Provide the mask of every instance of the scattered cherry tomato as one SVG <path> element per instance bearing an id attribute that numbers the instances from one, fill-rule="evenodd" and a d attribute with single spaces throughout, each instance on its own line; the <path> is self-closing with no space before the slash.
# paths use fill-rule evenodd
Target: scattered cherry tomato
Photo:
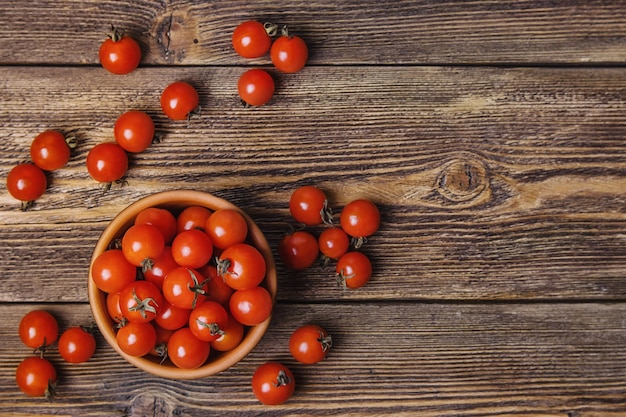
<path id="1" fill-rule="evenodd" d="M 329 224 L 332 223 L 332 212 L 328 206 L 328 201 L 326 195 L 322 190 L 315 186 L 305 185 L 294 190 L 290 197 L 289 204 L 290 215 L 298 222 L 303 223 L 308 226 L 313 226 L 325 223 Z"/>
<path id="2" fill-rule="evenodd" d="M 372 274 L 372 267 L 369 258 L 361 252 L 351 251 L 340 257 L 336 266 L 337 280 L 346 288 L 356 289 L 365 285 L 369 280 Z"/>
<path id="3" fill-rule="evenodd" d="M 126 112 L 119 116 L 114 125 L 114 136 L 118 145 L 128 152 L 136 153 L 141 152 L 148 148 L 153 141 L 155 134 L 155 129 L 153 120 L 148 114 L 142 111 L 134 110 Z"/>
<path id="4" fill-rule="evenodd" d="M 276 31 L 276 26 L 268 23 L 264 24 L 253 20 L 243 22 L 237 26 L 233 32 L 232 39 L 232 44 L 235 51 L 241 56 L 245 58 L 257 58 L 262 56 L 270 50 L 271 44 L 271 37 Z"/>
<path id="5" fill-rule="evenodd" d="M 210 342 L 212 348 L 217 351 L 224 352 L 232 350 L 240 344 L 243 338 L 244 332 L 244 326 L 232 317 L 232 315 L 229 315 L 228 323 L 225 328 L 222 329 L 223 333 L 216 339 Z"/>
<path id="6" fill-rule="evenodd" d="M 289 348 L 292 355 L 296 360 L 304 364 L 315 364 L 325 358 L 329 350 L 332 346 L 332 337 L 320 326 L 313 324 L 306 324 L 296 329 L 292 334 L 289 341 Z"/>
<path id="7" fill-rule="evenodd" d="M 212 213 L 207 219 L 205 228 L 206 232 L 210 237 L 215 247 L 220 249 L 224 249 L 237 243 L 244 243 L 248 232 L 248 227 L 247 222 L 243 215 L 238 211 L 234 209 L 219 209 Z"/>
<path id="8" fill-rule="evenodd" d="M 253 246 L 246 243 L 238 243 L 227 248 L 220 254 L 217 268 L 219 276 L 232 288 L 236 290 L 242 290 L 254 288 L 261 283 L 265 276 L 266 272 L 266 264 L 263 255 Z"/>
<path id="9" fill-rule="evenodd" d="M 189 319 L 189 327 L 191 331 L 198 339 L 209 342 L 215 340 L 223 334 L 224 330 L 227 326 L 229 317 L 227 310 L 220 304 L 214 301 L 208 300 L 196 307 L 191 312 Z"/>
<path id="10" fill-rule="evenodd" d="M 26 346 L 35 349 L 44 349 L 52 344 L 57 340 L 59 331 L 58 323 L 55 317 L 47 311 L 38 309 L 31 311 L 23 316 L 19 324 L 19 337 Z"/>
<path id="11" fill-rule="evenodd" d="M 177 232 L 177 221 L 174 215 L 169 210 L 156 207 L 149 207 L 138 213 L 133 224 L 151 224 L 157 227 L 163 235 L 166 244 L 170 244 Z"/>
<path id="12" fill-rule="evenodd" d="M 57 380 L 57 375 L 56 370 L 49 360 L 35 356 L 24 359 L 18 366 L 16 370 L 16 382 L 21 391 L 30 396 L 39 397 L 45 396 L 49 398 L 53 396 L 54 390 Z"/>
<path id="13" fill-rule="evenodd" d="M 242 324 L 248 326 L 253 326 L 261 323 L 267 319 L 271 314 L 273 305 L 273 301 L 269 292 L 263 287 L 258 286 L 251 289 L 235 291 L 230 298 L 229 305 L 230 312 L 234 318 Z"/>
<path id="14" fill-rule="evenodd" d="M 343 229 L 338 227 L 331 227 L 322 231 L 318 239 L 318 245 L 321 253 L 326 257 L 332 259 L 337 259 L 339 258 L 348 251 L 350 244 L 350 239 Z"/>
<path id="15" fill-rule="evenodd" d="M 238 83 L 238 93 L 243 102 L 251 106 L 261 106 L 270 101 L 274 93 L 275 85 L 273 78 L 268 72 L 262 69 L 255 68 L 244 72 L 240 77 Z"/>
<path id="16" fill-rule="evenodd" d="M 166 87 L 162 93 L 160 100 L 162 110 L 171 120 L 187 120 L 190 116 L 190 114 L 198 109 L 199 103 L 199 96 L 197 90 L 189 83 L 182 81 L 178 81 L 172 83 Z"/>
<path id="17" fill-rule="evenodd" d="M 380 225 L 380 214 L 376 205 L 370 201 L 365 199 L 359 199 L 349 202 L 343 209 L 340 216 L 340 224 L 343 230 L 349 235 L 356 238 L 364 238 L 369 236 L 376 232 Z"/>
<path id="18" fill-rule="evenodd" d="M 189 268 L 180 266 L 170 271 L 164 278 L 162 291 L 164 296 L 167 301 L 176 307 L 188 309 L 192 309 L 204 302 L 206 299 L 207 288 L 205 279 L 199 271 Z"/>
<path id="19" fill-rule="evenodd" d="M 71 152 L 69 143 L 61 132 L 54 130 L 46 130 L 37 135 L 31 143 L 30 150 L 30 156 L 33 163 L 43 170 L 48 171 L 52 171 L 63 167 L 69 160 Z"/>
<path id="20" fill-rule="evenodd" d="M 156 344 L 156 330 L 152 323 L 147 322 L 134 322 L 130 321 L 117 330 L 116 338 L 119 348 L 125 353 L 132 356 L 143 356 L 149 353 Z"/>
<path id="21" fill-rule="evenodd" d="M 131 226 L 122 237 L 122 250 L 127 260 L 134 266 L 141 267 L 144 271 L 152 268 L 154 261 L 160 257 L 165 247 L 165 240 L 163 235 L 157 227 L 151 224 L 139 224 Z"/>
<path id="22" fill-rule="evenodd" d="M 79 326 L 75 326 L 70 328 L 63 332 L 58 342 L 58 349 L 61 356 L 66 362 L 73 363 L 82 363 L 87 361 L 94 355 L 96 348 L 96 341 L 94 335 L 89 331 Z"/>
<path id="23" fill-rule="evenodd" d="M 277 38 L 273 43 L 270 50 L 270 54 L 271 60 L 275 67 L 279 70 L 286 73 L 295 73 L 299 71 L 305 66 L 308 59 L 308 49 L 306 44 L 300 37 L 289 35 L 286 28 L 283 28 L 282 35 Z"/>
<path id="24" fill-rule="evenodd" d="M 31 203 L 41 197 L 45 191 L 47 186 L 47 180 L 43 171 L 37 165 L 30 163 L 21 163 L 12 168 L 7 177 L 6 182 L 7 189 L 12 197 L 22 202 L 22 209 L 25 210 L 30 207 Z"/>
<path id="25" fill-rule="evenodd" d="M 120 75 L 129 73 L 138 67 L 141 59 L 141 50 L 139 45 L 136 40 L 113 28 L 108 38 L 102 43 L 99 50 L 99 59 L 102 66 L 109 72 Z"/>
<path id="26" fill-rule="evenodd" d="M 95 145 L 89 152 L 87 156 L 86 163 L 87 169 L 92 178 L 100 182 L 109 184 L 113 182 L 118 181 L 127 173 L 128 167 L 128 157 L 123 148 L 116 143 L 110 142 L 106 142 Z"/>
<path id="27" fill-rule="evenodd" d="M 255 371 L 252 377 L 252 389 L 255 396 L 262 404 L 269 405 L 276 405 L 283 404 L 291 397 L 295 390 L 295 380 L 293 375 L 289 368 L 278 362 L 266 362 L 258 367 Z"/>
<path id="28" fill-rule="evenodd" d="M 110 249 L 101 253 L 92 263 L 91 274 L 92 279 L 97 287 L 101 290 L 107 293 L 114 293 L 119 292 L 136 280 L 137 275 L 137 271 L 136 267 L 128 262 L 121 249 Z"/>
<path id="29" fill-rule="evenodd" d="M 210 343 L 196 338 L 188 327 L 184 327 L 174 332 L 170 337 L 167 348 L 169 358 L 173 364 L 180 368 L 187 369 L 194 369 L 205 363 L 209 356 L 210 352 Z"/>
<path id="30" fill-rule="evenodd" d="M 278 247 L 279 256 L 285 265 L 294 270 L 303 270 L 308 268 L 313 265 L 318 258 L 319 252 L 318 240 L 310 233 L 303 230 L 299 230 L 285 236 L 281 240 Z"/>
<path id="31" fill-rule="evenodd" d="M 210 261 L 213 251 L 213 246 L 210 236 L 203 231 L 196 229 L 189 229 L 181 232 L 175 236 L 171 246 L 172 255 L 178 265 L 193 268 L 199 268 L 204 266 Z"/>

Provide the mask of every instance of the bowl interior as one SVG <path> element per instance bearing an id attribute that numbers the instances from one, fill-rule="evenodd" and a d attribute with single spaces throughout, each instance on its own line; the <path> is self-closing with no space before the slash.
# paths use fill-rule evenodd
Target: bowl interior
<path id="1" fill-rule="evenodd" d="M 95 247 L 90 264 L 88 283 L 88 295 L 94 318 L 100 331 L 109 344 L 123 357 L 133 365 L 145 371 L 158 376 L 174 379 L 198 379 L 218 373 L 232 366 L 241 360 L 253 349 L 263 336 L 269 325 L 272 316 L 256 326 L 248 327 L 241 343 L 234 349 L 228 352 L 212 352 L 208 361 L 197 369 L 180 369 L 167 360 L 160 364 L 160 358 L 152 357 L 136 357 L 126 354 L 118 347 L 114 329 L 116 324 L 108 315 L 106 305 L 106 294 L 97 288 L 91 278 L 91 266 L 96 258 L 110 247 L 111 242 L 120 237 L 132 225 L 137 214 L 144 209 L 150 207 L 166 208 L 176 214 L 186 207 L 194 205 L 204 206 L 214 211 L 223 208 L 236 209 L 242 213 L 248 224 L 248 241 L 256 247 L 264 256 L 267 266 L 267 273 L 263 284 L 275 301 L 277 287 L 276 270 L 271 250 L 262 232 L 247 214 L 231 203 L 209 193 L 187 190 L 159 192 L 143 198 L 121 211 L 109 224 L 103 232 Z"/>

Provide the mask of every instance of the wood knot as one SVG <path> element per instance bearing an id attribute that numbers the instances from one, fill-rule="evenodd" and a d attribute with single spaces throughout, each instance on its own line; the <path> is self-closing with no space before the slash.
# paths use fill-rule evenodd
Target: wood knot
<path id="1" fill-rule="evenodd" d="M 483 162 L 474 156 L 464 156 L 466 157 L 452 159 L 445 163 L 436 179 L 436 183 L 435 187 L 439 194 L 452 203 L 468 206 L 481 204 L 487 201 L 491 197 L 490 184 L 487 168 Z"/>

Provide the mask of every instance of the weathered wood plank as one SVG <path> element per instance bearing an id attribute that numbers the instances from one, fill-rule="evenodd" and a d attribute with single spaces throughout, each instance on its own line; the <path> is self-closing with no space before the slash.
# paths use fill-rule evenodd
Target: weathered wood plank
<path id="1" fill-rule="evenodd" d="M 182 1 L 155 2 L 142 0 L 129 3 L 96 1 L 30 2 L 3 0 L 0 6 L 0 64 L 98 64 L 97 51 L 111 23 L 140 40 L 144 50 L 143 64 L 192 65 L 220 64 L 239 65 L 250 63 L 235 56 L 230 43 L 231 32 L 242 20 L 253 19 L 287 24 L 308 42 L 311 51 L 309 64 L 446 64 L 509 63 L 624 64 L 626 60 L 624 41 L 626 26 L 623 1 L 547 2 L 537 0 L 460 2 L 454 1 L 391 1 L 363 2 L 359 1 L 265 2 L 232 1 L 228 2 Z"/>
<path id="2" fill-rule="evenodd" d="M 22 358 L 30 354 L 16 336 L 18 319 L 28 311 L 41 305 L 0 304 L 5 325 L 0 328 L 0 387 L 0 414 L 16 413 L 47 415 L 53 412 L 72 415 L 187 415 L 256 415 L 267 412 L 277 415 L 414 415 L 435 416 L 470 415 L 577 416 L 618 415 L 626 413 L 626 364 L 623 346 L 626 335 L 623 319 L 626 309 L 624 304 L 437 304 L 403 303 L 380 304 L 363 302 L 328 304 L 280 304 L 268 333 L 250 356 L 228 371 L 204 380 L 181 382 L 152 377 L 127 365 L 101 340 L 95 357 L 87 364 L 71 366 L 63 363 L 54 351 L 50 354 L 62 377 L 55 402 L 29 398 L 19 393 L 12 379 L 13 370 Z M 258 404 L 250 392 L 249 379 L 255 367 L 267 360 L 281 360 L 293 369 L 298 385 L 296 393 L 286 405 L 269 409 Z M 315 322 L 327 328 L 334 338 L 334 346 L 325 361 L 313 366 L 298 365 L 290 358 L 287 343 L 291 331 L 306 322 Z M 73 324 L 88 323 L 90 314 L 86 305 L 42 305 L 59 317 L 62 329 Z"/>

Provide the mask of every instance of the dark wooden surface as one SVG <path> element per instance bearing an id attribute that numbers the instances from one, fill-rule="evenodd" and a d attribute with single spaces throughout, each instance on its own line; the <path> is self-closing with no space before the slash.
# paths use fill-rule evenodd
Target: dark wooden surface
<path id="1" fill-rule="evenodd" d="M 47 193 L 27 212 L 21 212 L 1 181 L 0 200 L 0 415 L 165 416 L 341 415 L 609 417 L 626 416 L 626 197 L 626 1 L 551 2 L 543 1 L 212 2 L 186 1 L 149 2 L 37 1 L 0 2 L 0 169 L 3 179 L 14 164 L 27 159 L 30 142 L 40 131 L 51 128 L 76 136 L 80 142 L 67 166 L 51 174 Z M 337 287 L 331 271 L 320 266 L 294 274 L 278 262 L 279 288 L 276 312 L 268 333 L 249 357 L 216 377 L 184 382 L 157 378 L 130 367 L 100 338 L 95 358 L 83 365 L 66 365 L 54 351 L 50 355 L 62 378 L 54 402 L 24 396 L 13 382 L 16 365 L 29 353 L 16 336 L 19 319 L 30 309 L 45 307 L 58 317 L 62 328 L 92 321 L 85 287 L 91 250 L 110 218 L 134 200 L 157 191 L 186 188 L 211 192 L 240 206 L 257 221 L 275 250 L 289 220 L 287 202 L 291 191 L 302 184 L 315 184 L 327 191 L 336 209 L 358 196 L 372 199 L 381 207 L 382 227 L 364 247 L 376 270 L 367 288 L 346 292 Z M 132 157 L 127 186 L 104 193 L 85 171 L 85 155 L 94 144 L 112 139 L 112 125 L 119 114 L 134 107 L 152 114 L 163 141 Z M 229 38 L 237 23 L 252 18 L 286 23 L 307 41 L 311 51 L 309 65 L 299 74 L 282 75 L 273 70 L 267 58 L 245 61 L 232 51 Z M 255 367 L 267 360 L 281 360 L 293 368 L 299 387 L 286 405 L 268 408 L 255 401 L 248 382 Z M 140 68 L 127 76 L 108 75 L 98 64 L 97 49 L 111 23 L 139 39 L 144 53 Z M 288 356 L 288 334 L 306 321 L 324 325 L 336 340 L 328 359 L 313 367 L 298 365 Z M 179 78 L 191 82 L 201 93 L 202 114 L 188 124 L 166 120 L 157 101 L 164 86 Z M 241 72 L 255 64 L 270 70 L 278 83 L 275 97 L 263 108 L 244 109 L 234 87 Z"/>

